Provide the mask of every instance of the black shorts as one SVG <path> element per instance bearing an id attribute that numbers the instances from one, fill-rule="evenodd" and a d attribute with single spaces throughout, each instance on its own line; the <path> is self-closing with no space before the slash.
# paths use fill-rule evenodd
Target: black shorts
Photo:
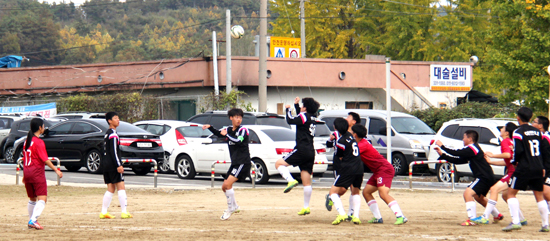
<path id="1" fill-rule="evenodd" d="M 103 173 L 103 175 L 105 184 L 114 184 L 125 181 L 124 180 L 124 175 L 121 173 L 116 172 L 118 171 L 107 171 Z"/>
<path id="2" fill-rule="evenodd" d="M 232 176 L 236 177 L 236 178 L 241 180 L 245 180 L 250 174 L 251 163 L 250 162 L 246 164 L 232 164 L 228 170 L 225 179 L 231 175 Z"/>
<path id="3" fill-rule="evenodd" d="M 301 171 L 306 171 L 310 174 L 312 174 L 314 161 L 315 159 L 315 152 L 314 150 L 310 151 L 303 151 L 296 149 L 294 149 L 294 150 L 285 156 L 283 158 L 284 161 L 289 164 L 293 166 L 297 166 L 299 167 Z"/>
<path id="4" fill-rule="evenodd" d="M 333 184 L 333 186 L 346 188 L 346 189 L 352 185 L 353 185 L 353 187 L 361 189 L 362 184 L 363 180 L 363 174 L 358 174 L 354 175 L 338 175 L 335 180 Z"/>
<path id="5" fill-rule="evenodd" d="M 472 189 L 478 196 L 486 196 L 490 189 L 496 182 L 494 180 L 493 182 L 483 179 L 476 178 L 472 183 L 470 183 L 468 187 Z"/>
<path id="6" fill-rule="evenodd" d="M 518 177 L 514 175 L 513 174 L 510 182 L 510 186 L 512 189 L 521 190 L 526 191 L 524 190 L 543 191 L 543 186 L 547 178 L 543 177 L 530 178 L 522 177 Z"/>

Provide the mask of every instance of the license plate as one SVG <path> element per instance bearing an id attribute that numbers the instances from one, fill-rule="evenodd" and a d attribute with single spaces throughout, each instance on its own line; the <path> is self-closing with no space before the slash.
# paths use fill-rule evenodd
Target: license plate
<path id="1" fill-rule="evenodd" d="M 152 143 L 148 142 L 138 142 L 137 145 L 137 147 L 144 148 L 150 148 L 152 147 Z"/>

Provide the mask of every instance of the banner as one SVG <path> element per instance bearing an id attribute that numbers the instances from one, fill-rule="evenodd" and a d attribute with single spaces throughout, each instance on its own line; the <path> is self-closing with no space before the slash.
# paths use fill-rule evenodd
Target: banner
<path id="1" fill-rule="evenodd" d="M 270 56 L 278 58 L 301 58 L 301 38 L 275 37 L 271 36 L 270 39 Z"/>
<path id="2" fill-rule="evenodd" d="M 21 114 L 29 116 L 34 116 L 39 115 L 43 117 L 48 118 L 53 116 L 57 114 L 56 105 L 55 101 L 54 103 L 50 103 L 37 105 L 24 106 L 2 107 L 0 107 L 0 114 Z"/>
<path id="3" fill-rule="evenodd" d="M 471 69 L 471 65 L 430 65 L 430 90 L 435 91 L 470 91 L 472 83 Z"/>

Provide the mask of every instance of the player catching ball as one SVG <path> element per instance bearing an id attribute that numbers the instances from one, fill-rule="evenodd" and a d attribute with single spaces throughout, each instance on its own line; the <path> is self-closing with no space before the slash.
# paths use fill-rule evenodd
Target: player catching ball
<path id="1" fill-rule="evenodd" d="M 235 108 L 228 111 L 228 118 L 232 121 L 232 126 L 221 130 L 217 130 L 209 125 L 203 125 L 202 129 L 208 129 L 217 136 L 226 138 L 230 154 L 231 165 L 226 175 L 222 188 L 226 196 L 228 208 L 221 216 L 221 220 L 228 220 L 232 214 L 239 211 L 239 207 L 236 202 L 235 193 L 232 186 L 236 181 L 245 179 L 250 173 L 251 162 L 249 148 L 249 132 L 247 128 L 241 126 L 242 121 L 244 114 L 242 110 Z"/>
<path id="2" fill-rule="evenodd" d="M 24 145 L 23 154 L 23 159 L 24 173 L 23 182 L 25 185 L 26 191 L 29 198 L 28 207 L 29 218 L 28 227 L 41 230 L 44 228 L 37 222 L 37 219 L 41 214 L 45 207 L 47 200 L 47 183 L 45 175 L 45 165 L 48 165 L 61 179 L 63 175 L 61 171 L 57 170 L 48 157 L 44 142 L 39 137 L 45 131 L 43 120 L 39 118 L 33 118 L 30 123 L 30 128 Z"/>

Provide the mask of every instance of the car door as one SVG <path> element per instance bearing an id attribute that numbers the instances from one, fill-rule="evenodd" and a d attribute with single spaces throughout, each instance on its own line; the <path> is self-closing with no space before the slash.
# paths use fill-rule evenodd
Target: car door
<path id="1" fill-rule="evenodd" d="M 72 122 L 67 123 L 63 123 L 53 127 L 53 128 L 49 129 L 49 133 L 42 138 L 45 144 L 47 152 L 50 157 L 56 157 L 61 160 L 65 160 L 70 159 L 68 154 L 64 152 L 64 142 L 70 135 L 71 128 L 75 124 Z"/>
<path id="2" fill-rule="evenodd" d="M 229 152 L 228 145 L 225 137 L 219 137 L 211 135 L 212 143 L 205 144 L 201 143 L 195 143 L 191 145 L 196 145 L 197 155 L 197 161 L 195 165 L 203 171 L 210 170 L 211 166 L 214 161 L 230 161 L 230 157 Z M 216 172 L 219 173 L 226 169 L 230 166 L 228 165 L 217 164 L 216 167 Z"/>
<path id="3" fill-rule="evenodd" d="M 75 122 L 72 128 L 70 133 L 62 139 L 63 149 L 64 154 L 66 157 L 67 161 L 72 161 L 77 162 L 81 160 L 87 153 L 92 147 L 97 147 L 102 140 L 101 129 L 90 124 L 85 122 Z"/>
<path id="4" fill-rule="evenodd" d="M 385 156 L 386 156 L 387 150 L 387 145 L 386 147 L 387 140 L 387 136 L 385 135 L 386 125 L 386 121 L 380 118 L 369 118 L 369 121 L 368 136 L 370 139 L 374 148 L 381 154 Z M 395 136 L 395 134 L 392 129 L 392 136 Z"/>

